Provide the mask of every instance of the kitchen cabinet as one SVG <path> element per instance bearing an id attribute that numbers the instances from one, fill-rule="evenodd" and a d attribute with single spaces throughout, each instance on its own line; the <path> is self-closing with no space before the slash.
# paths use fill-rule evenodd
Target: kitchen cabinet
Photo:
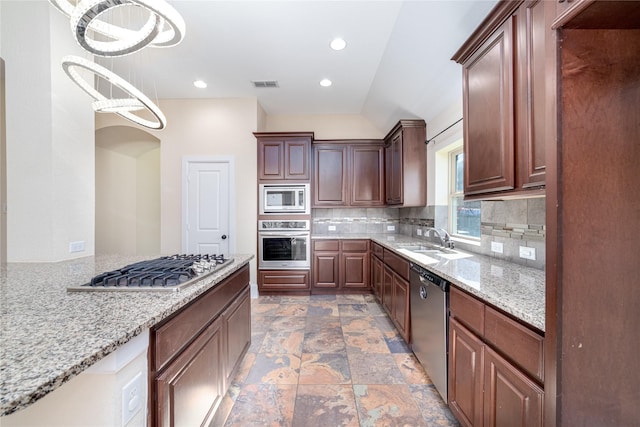
<path id="1" fill-rule="evenodd" d="M 309 293 L 310 287 L 310 270 L 296 270 L 258 270 L 258 283 L 260 292 L 266 292 Z"/>
<path id="2" fill-rule="evenodd" d="M 313 133 L 281 133 L 270 132 L 266 133 L 254 133 L 258 144 L 258 181 L 274 182 L 278 181 L 285 182 L 295 182 L 300 183 L 309 182 L 310 178 L 310 168 L 311 142 L 313 138 Z"/>
<path id="3" fill-rule="evenodd" d="M 543 379 L 543 336 L 472 296 L 452 287 L 450 291 L 449 350 L 449 407 L 463 426 L 477 426 L 506 427 L 515 425 L 531 427 L 543 425 L 543 404 L 544 400 Z"/>
<path id="4" fill-rule="evenodd" d="M 313 241 L 313 290 L 318 291 L 332 289 L 336 292 L 370 291 L 370 268 L 369 241 L 345 239 L 341 240 L 329 240 L 319 239 Z"/>
<path id="5" fill-rule="evenodd" d="M 151 329 L 150 338 L 149 359 L 151 384 L 150 389 L 149 410 L 150 424 L 160 426 L 189 425 L 208 425 L 215 416 L 219 404 L 230 384 L 230 379 L 237 371 L 240 361 L 250 345 L 249 267 L 245 266 L 180 310 Z"/>
<path id="6" fill-rule="evenodd" d="M 410 343 L 410 313 L 409 270 L 409 262 L 400 256 L 384 248 L 383 253 L 383 258 L 384 268 L 382 290 L 383 288 L 382 304 L 400 334 L 407 343 Z"/>
<path id="7" fill-rule="evenodd" d="M 546 64 L 552 34 L 549 30 L 555 4 L 539 0 L 530 0 L 523 2 L 500 2 L 456 54 L 452 58 L 462 65 L 463 83 L 464 149 L 465 164 L 464 177 L 464 194 L 471 198 L 514 197 L 532 193 L 524 190 L 543 192 L 546 174 L 545 145 L 547 134 L 546 122 L 552 113 L 551 95 L 547 95 L 546 80 Z"/>
<path id="8" fill-rule="evenodd" d="M 385 138 L 385 164 L 386 204 L 397 206 L 424 206 L 426 202 L 426 123 L 421 120 L 400 120 Z"/>
<path id="9" fill-rule="evenodd" d="M 381 141 L 373 140 L 337 140 L 333 141 L 317 141 L 313 146 L 314 171 L 313 176 L 313 207 L 366 207 L 381 206 L 385 205 L 384 192 L 384 148 Z"/>
<path id="10" fill-rule="evenodd" d="M 383 255 L 383 247 L 375 242 L 371 242 L 371 258 L 372 262 L 371 275 L 371 282 L 373 293 L 380 304 L 382 305 L 384 276 L 383 275 L 384 270 Z"/>

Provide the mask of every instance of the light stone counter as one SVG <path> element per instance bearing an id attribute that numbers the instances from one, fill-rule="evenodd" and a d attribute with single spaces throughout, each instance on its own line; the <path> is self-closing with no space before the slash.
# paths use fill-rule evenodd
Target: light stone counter
<path id="1" fill-rule="evenodd" d="M 95 275 L 122 267 L 128 264 L 153 257 L 110 256 L 88 257 L 55 263 L 10 263 L 0 268 L 0 416 L 7 415 L 27 406 L 58 387 L 139 334 L 167 317 L 248 263 L 255 256 L 234 254 L 233 263 L 178 292 L 145 291 L 141 292 L 67 292 L 66 287 L 85 284 Z"/>
<path id="2" fill-rule="evenodd" d="M 365 234 L 334 234 L 330 235 L 313 235 L 313 239 L 369 239 L 393 251 L 407 259 L 448 280 L 455 286 L 508 313 L 543 332 L 545 328 L 545 272 L 540 270 L 486 256 L 455 249 L 455 254 L 445 255 L 430 254 L 426 255 L 418 254 L 402 248 L 412 245 L 429 245 L 427 241 L 402 235 L 386 234 L 369 235 Z"/>

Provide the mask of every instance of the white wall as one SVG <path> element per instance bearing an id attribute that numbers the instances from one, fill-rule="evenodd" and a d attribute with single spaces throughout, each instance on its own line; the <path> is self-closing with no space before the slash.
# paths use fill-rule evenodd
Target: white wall
<path id="1" fill-rule="evenodd" d="M 82 52 L 69 33 L 68 20 L 46 2 L 2 1 L 1 29 L 2 35 L 2 54 L 5 61 L 7 176 L 7 261 L 55 261 L 94 254 L 94 116 L 89 99 L 64 73 L 60 64 L 62 56 Z M 69 254 L 70 241 L 84 241 L 87 249 L 83 252 Z"/>
<path id="2" fill-rule="evenodd" d="M 354 114 L 352 115 L 268 115 L 266 118 L 266 127 L 265 131 L 276 131 L 280 132 L 291 131 L 313 131 L 315 139 L 382 139 L 390 129 L 379 130 L 376 126 L 363 116 Z"/>
<path id="3" fill-rule="evenodd" d="M 235 237 L 235 253 L 256 254 L 257 206 L 256 188 L 257 176 L 257 147 L 255 138 L 252 133 L 257 131 L 259 107 L 256 98 L 243 98 L 241 99 L 229 99 L 159 100 L 159 106 L 167 118 L 167 127 L 161 131 L 148 131 L 160 140 L 161 174 L 161 253 L 175 253 L 181 251 L 182 233 L 182 157 L 187 156 L 232 156 L 235 160 L 236 228 Z M 96 116 L 96 129 L 117 125 L 138 127 L 135 125 L 112 114 Z M 251 281 L 256 284 L 256 260 L 251 261 Z"/>

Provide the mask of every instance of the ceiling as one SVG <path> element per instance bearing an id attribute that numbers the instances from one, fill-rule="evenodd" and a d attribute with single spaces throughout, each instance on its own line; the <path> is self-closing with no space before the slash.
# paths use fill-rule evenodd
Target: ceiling
<path id="1" fill-rule="evenodd" d="M 461 100 L 461 69 L 450 58 L 496 4 L 495 0 L 449 1 L 269 1 L 167 0 L 185 19 L 187 31 L 183 43 L 171 48 L 148 48 L 129 56 L 101 61 L 123 77 L 127 78 L 152 98 L 191 98 L 256 97 L 267 114 L 361 114 L 381 129 L 388 129 L 400 118 L 423 118 L 428 122 L 449 106 Z M 330 50 L 329 43 L 335 36 L 345 39 L 348 47 L 341 51 Z M 277 80 L 279 88 L 255 88 L 251 81 Z M 208 82 L 207 89 L 197 89 L 192 84 L 197 78 Z M 326 89 L 318 83 L 324 78 L 332 80 L 334 84 Z"/>

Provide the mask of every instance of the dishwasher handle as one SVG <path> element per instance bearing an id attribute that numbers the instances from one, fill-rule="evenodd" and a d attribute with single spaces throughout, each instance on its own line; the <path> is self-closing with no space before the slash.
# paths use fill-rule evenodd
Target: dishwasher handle
<path id="1" fill-rule="evenodd" d="M 428 298 L 427 286 L 423 285 L 420 285 L 419 291 L 419 295 L 422 300 L 424 300 Z M 425 283 L 424 282 L 423 279 L 421 277 L 421 282 Z"/>

